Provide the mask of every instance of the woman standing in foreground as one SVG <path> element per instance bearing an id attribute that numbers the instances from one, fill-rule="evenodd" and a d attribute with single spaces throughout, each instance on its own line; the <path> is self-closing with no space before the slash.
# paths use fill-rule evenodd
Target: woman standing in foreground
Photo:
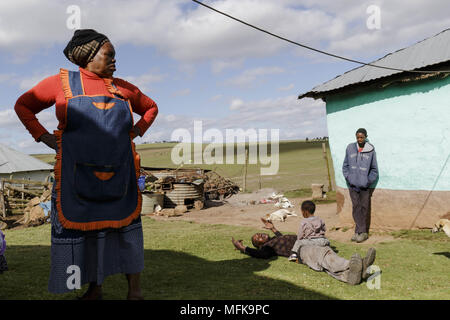
<path id="1" fill-rule="evenodd" d="M 143 299 L 140 284 L 140 273 L 144 267 L 143 236 L 140 215 L 142 199 L 136 182 L 139 171 L 139 158 L 132 141 L 137 135 L 142 136 L 153 122 L 158 112 L 157 104 L 133 85 L 121 79 L 112 76 L 116 69 L 114 48 L 106 36 L 91 29 L 76 30 L 64 51 L 67 58 L 79 67 L 79 71 L 60 70 L 59 74 L 46 78 L 19 98 L 16 103 L 15 110 L 21 121 L 37 142 L 42 142 L 56 151 L 55 180 L 52 196 L 51 227 L 51 268 L 48 288 L 51 293 L 64 293 L 73 290 L 70 277 L 78 266 L 82 285 L 89 282 L 89 289 L 80 299 L 102 299 L 102 283 L 107 276 L 119 273 L 126 274 L 128 282 L 128 299 Z M 59 127 L 52 135 L 41 125 L 35 115 L 54 104 Z M 140 114 L 141 118 L 134 126 L 133 112 Z"/>

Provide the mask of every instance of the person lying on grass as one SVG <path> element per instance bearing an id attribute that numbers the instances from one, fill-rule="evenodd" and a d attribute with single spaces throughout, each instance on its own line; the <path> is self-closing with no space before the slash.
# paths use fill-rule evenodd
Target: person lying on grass
<path id="1" fill-rule="evenodd" d="M 374 248 L 369 249 L 363 260 L 360 255 L 356 253 L 351 256 L 350 261 L 339 256 L 329 246 L 305 245 L 300 248 L 299 257 L 299 262 L 307 265 L 312 269 L 316 271 L 324 271 L 334 278 L 352 285 L 356 285 L 368 278 L 367 268 L 372 265 L 375 259 L 376 252 Z M 297 235 L 283 235 L 274 227 L 273 223 L 261 218 L 265 229 L 271 230 L 276 236 L 271 238 L 268 233 L 257 233 L 253 235 L 251 239 L 252 243 L 256 249 L 248 247 L 243 245 L 242 240 L 235 240 L 232 236 L 232 242 L 235 248 L 243 253 L 253 257 L 267 259 L 274 256 L 280 256 L 289 257 L 293 246 L 297 239 Z"/>
<path id="2" fill-rule="evenodd" d="M 297 234 L 297 239 L 292 247 L 291 254 L 288 259 L 290 261 L 297 261 L 301 246 L 308 245 L 329 246 L 330 244 L 329 240 L 325 236 L 326 229 L 325 224 L 322 219 L 314 215 L 316 207 L 314 202 L 308 200 L 301 203 L 301 211 L 304 218 L 300 224 L 299 230 Z"/>

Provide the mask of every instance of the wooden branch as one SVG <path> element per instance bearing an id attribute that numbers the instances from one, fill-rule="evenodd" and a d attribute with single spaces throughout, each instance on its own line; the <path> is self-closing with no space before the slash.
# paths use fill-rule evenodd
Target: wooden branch
<path id="1" fill-rule="evenodd" d="M 0 197 L 1 207 L 3 218 L 6 218 L 6 209 L 5 204 L 4 195 L 2 190 L 0 190 Z"/>
<path id="2" fill-rule="evenodd" d="M 46 182 L 36 181 L 32 180 L 18 179 L 2 179 L 3 182 L 13 184 L 18 184 L 33 185 L 37 185 L 41 186 L 48 187 L 50 183 Z"/>
<path id="3" fill-rule="evenodd" d="M 18 198 L 8 197 L 8 202 L 12 202 L 27 203 L 31 200 L 29 199 L 24 199 Z"/>
<path id="4" fill-rule="evenodd" d="M 6 185 L 3 187 L 13 191 L 22 192 L 36 196 L 41 196 L 43 192 L 37 192 L 21 188 L 17 187 L 15 187 L 8 185 Z"/>

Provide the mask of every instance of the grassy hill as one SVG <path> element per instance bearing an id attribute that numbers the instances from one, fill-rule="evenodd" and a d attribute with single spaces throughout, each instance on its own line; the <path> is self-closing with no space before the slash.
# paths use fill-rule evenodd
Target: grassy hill
<path id="1" fill-rule="evenodd" d="M 322 146 L 322 142 L 288 141 L 282 141 L 279 145 L 279 169 L 277 175 L 265 176 L 260 176 L 260 162 L 258 158 L 258 164 L 249 164 L 247 174 L 247 191 L 253 191 L 259 188 L 273 188 L 283 192 L 291 190 L 310 188 L 312 183 L 322 183 L 328 187 L 328 177 L 326 163 L 323 155 Z M 137 150 L 141 157 L 141 165 L 149 167 L 162 167 L 175 168 L 178 166 L 171 161 L 171 152 L 176 143 L 154 143 L 152 144 L 142 144 L 137 146 Z M 235 160 L 235 164 L 185 164 L 184 168 L 195 167 L 214 170 L 221 175 L 231 179 L 241 186 L 243 185 L 244 164 L 237 164 Z M 54 155 L 48 154 L 32 155 L 45 162 L 50 163 L 54 162 Z M 328 143 L 326 143 L 331 175 L 333 185 L 334 183 L 334 173 L 329 151 Z M 226 154 L 225 147 L 223 152 L 224 158 Z M 193 143 L 190 149 L 194 150 Z M 204 144 L 202 150 L 208 145 Z M 270 165 L 262 165 L 262 167 L 267 167 Z M 237 153 L 235 144 L 235 154 Z M 268 151 L 270 158 L 270 148 Z"/>

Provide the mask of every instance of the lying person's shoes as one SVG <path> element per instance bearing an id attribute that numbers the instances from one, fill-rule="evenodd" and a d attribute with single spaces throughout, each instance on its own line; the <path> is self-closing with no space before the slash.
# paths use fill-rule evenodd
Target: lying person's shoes
<path id="1" fill-rule="evenodd" d="M 376 255 L 376 250 L 373 248 L 369 248 L 366 255 L 363 260 L 363 264 L 362 277 L 363 280 L 366 280 L 370 275 L 367 271 L 367 270 L 374 262 Z"/>
<path id="2" fill-rule="evenodd" d="M 368 233 L 362 233 L 358 234 L 356 238 L 356 242 L 359 243 L 366 241 L 368 238 Z"/>
<path id="3" fill-rule="evenodd" d="M 355 253 L 356 254 L 353 254 L 350 260 L 349 267 L 349 271 L 347 281 L 348 284 L 352 285 L 356 285 L 360 283 L 361 281 L 363 264 L 363 260 L 359 254 Z"/>
<path id="4" fill-rule="evenodd" d="M 288 258 L 288 260 L 293 262 L 297 261 L 298 257 L 296 253 L 292 253 Z"/>

